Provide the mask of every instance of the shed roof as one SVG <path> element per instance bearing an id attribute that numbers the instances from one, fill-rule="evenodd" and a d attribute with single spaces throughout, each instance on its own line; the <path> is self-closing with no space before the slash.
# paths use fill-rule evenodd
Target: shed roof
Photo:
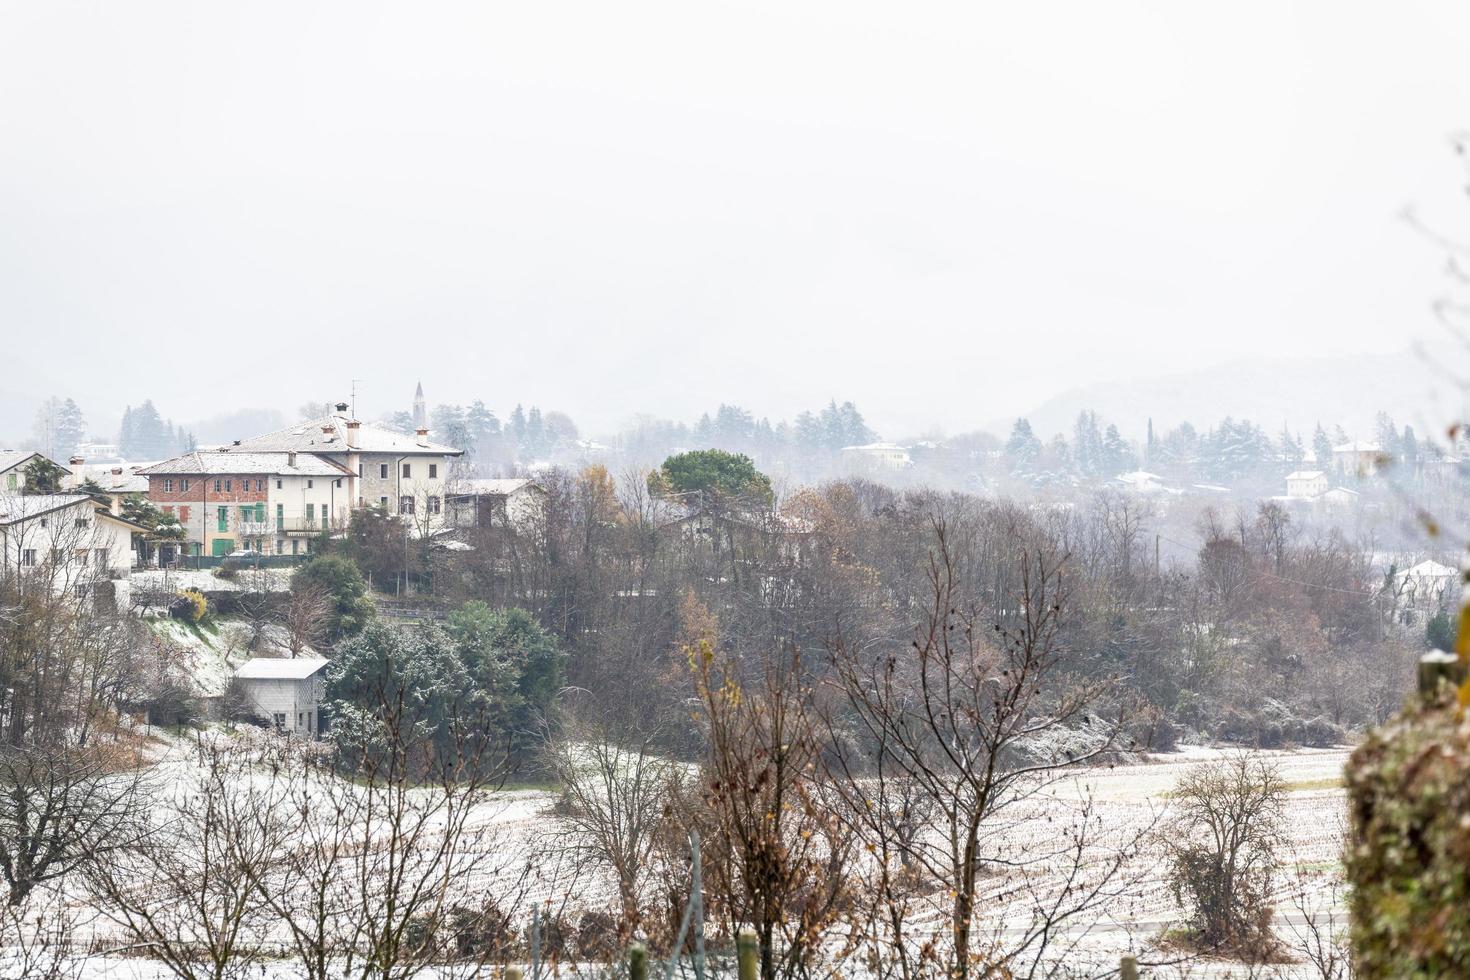
<path id="1" fill-rule="evenodd" d="M 257 657 L 247 661 L 235 670 L 235 676 L 244 679 L 272 679 L 303 680 L 312 676 L 329 663 L 327 659 L 306 657 L 300 658 L 273 658 Z"/>

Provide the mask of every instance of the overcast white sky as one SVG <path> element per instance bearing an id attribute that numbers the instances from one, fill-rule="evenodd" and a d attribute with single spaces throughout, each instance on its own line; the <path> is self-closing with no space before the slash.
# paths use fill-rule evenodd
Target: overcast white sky
<path id="1" fill-rule="evenodd" d="M 592 431 L 644 412 L 686 418 L 724 399 L 773 416 L 850 397 L 890 436 L 937 423 L 952 432 L 1028 408 L 1073 385 L 1253 355 L 1392 351 L 1433 330 L 1426 306 L 1440 286 L 1441 259 L 1396 218 L 1411 201 L 1448 225 L 1462 218 L 1464 182 L 1445 137 L 1470 122 L 1470 6 L 1463 3 L 1071 3 L 647 2 L 231 3 L 26 1 L 0 4 L 0 404 L 69 393 L 95 418 L 150 396 L 173 418 L 339 397 L 360 377 L 363 415 L 404 407 L 419 377 L 433 401 L 483 400 L 503 414 L 519 401 L 565 410 Z"/>

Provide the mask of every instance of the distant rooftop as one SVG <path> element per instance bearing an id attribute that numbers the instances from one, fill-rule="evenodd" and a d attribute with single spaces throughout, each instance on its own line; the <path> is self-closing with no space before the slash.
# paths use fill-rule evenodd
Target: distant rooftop
<path id="1" fill-rule="evenodd" d="M 288 451 L 264 452 L 232 448 L 210 451 L 198 451 L 139 468 L 136 472 L 140 475 L 166 475 L 259 474 L 263 475 L 339 477 L 352 474 L 346 467 L 322 456 L 307 452 L 295 453 L 294 464 Z"/>
<path id="2" fill-rule="evenodd" d="M 416 435 L 401 433 L 377 423 L 359 422 L 355 448 L 347 445 L 347 423 L 353 420 L 345 414 L 336 413 L 316 419 L 300 422 L 286 428 L 241 441 L 238 450 L 268 451 L 290 451 L 342 454 L 351 452 L 388 453 L 407 455 L 461 455 L 463 450 L 425 440 L 421 442 Z"/>
<path id="3" fill-rule="evenodd" d="M 13 494 L 0 496 L 0 525 L 12 524 L 84 502 L 92 503 L 92 497 L 79 494 L 26 495 Z"/>

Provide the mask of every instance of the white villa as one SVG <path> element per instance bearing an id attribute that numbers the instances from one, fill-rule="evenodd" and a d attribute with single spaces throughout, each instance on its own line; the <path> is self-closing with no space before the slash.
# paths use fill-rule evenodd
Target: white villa
<path id="1" fill-rule="evenodd" d="M 1330 482 L 1327 474 L 1319 470 L 1303 470 L 1292 472 L 1286 476 L 1286 496 L 1293 500 L 1309 500 L 1317 497 L 1329 490 Z"/>
<path id="2" fill-rule="evenodd" d="M 1353 441 L 1333 447 L 1333 466 L 1339 474 L 1347 476 L 1371 476 L 1376 473 L 1383 459 L 1383 450 L 1377 442 Z"/>

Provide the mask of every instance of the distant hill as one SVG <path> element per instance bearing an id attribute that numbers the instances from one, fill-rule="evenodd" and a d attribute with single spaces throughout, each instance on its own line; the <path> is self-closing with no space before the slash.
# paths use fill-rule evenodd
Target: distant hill
<path id="1" fill-rule="evenodd" d="M 1089 408 L 1116 425 L 1127 438 L 1143 439 L 1150 417 L 1159 435 L 1186 420 L 1202 431 L 1227 416 L 1254 421 L 1274 435 L 1285 424 L 1308 435 L 1317 422 L 1342 425 L 1351 435 L 1372 437 L 1376 412 L 1388 411 L 1399 425 L 1412 425 L 1418 434 L 1441 434 L 1452 418 L 1464 415 L 1465 395 L 1457 391 L 1452 376 L 1470 380 L 1470 355 L 1446 346 L 1384 355 L 1350 355 L 1281 359 L 1249 358 L 1187 372 L 1128 380 L 1102 381 L 1063 392 L 1025 413 L 1036 433 L 1046 439 L 1059 432 L 1069 435 L 1078 413 Z M 1005 418 L 987 426 L 998 433 L 1007 433 L 1015 418 Z"/>

